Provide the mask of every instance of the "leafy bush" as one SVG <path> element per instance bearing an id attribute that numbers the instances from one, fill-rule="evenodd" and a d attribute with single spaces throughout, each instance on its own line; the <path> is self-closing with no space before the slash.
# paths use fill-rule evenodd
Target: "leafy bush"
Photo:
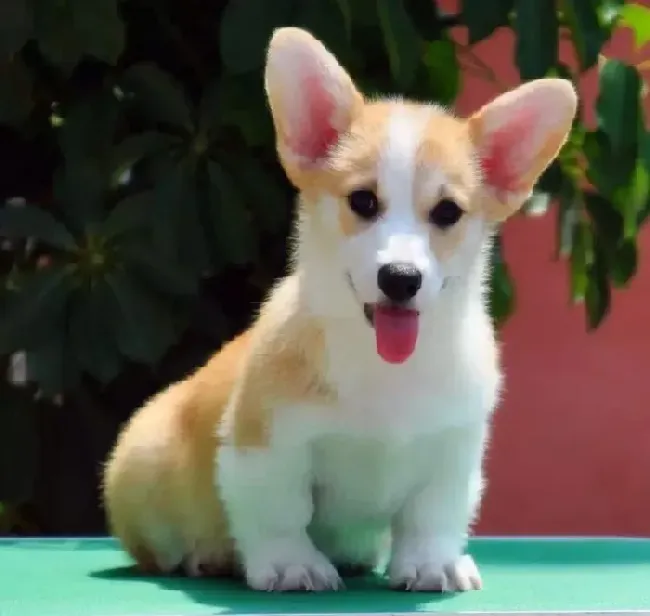
<path id="1" fill-rule="evenodd" d="M 516 35 L 516 63 L 524 80 L 555 74 L 577 80 L 579 75 L 558 61 L 559 38 L 572 38 L 583 72 L 596 64 L 603 45 L 621 19 L 631 21 L 643 37 L 644 8 L 617 0 L 563 0 L 558 10 L 549 0 L 464 0 L 460 15 L 441 15 L 434 0 L 231 0 L 225 2 L 152 0 L 4 0 L 0 15 L 0 145 L 2 153 L 0 227 L 3 242 L 0 257 L 0 363 L 7 376 L 0 385 L 0 525 L 17 532 L 86 533 L 103 529 L 96 489 L 99 468 L 121 422 L 149 394 L 182 375 L 244 326 L 273 279 L 284 271 L 286 242 L 292 219 L 292 193 L 275 158 L 272 127 L 263 92 L 262 67 L 266 46 L 274 27 L 292 24 L 308 28 L 331 48 L 368 94 L 393 91 L 453 105 L 461 83 L 460 59 L 473 56 L 472 45 L 504 26 Z M 650 211 L 648 193 L 649 138 L 643 126 L 640 76 L 636 69 L 614 60 L 601 62 L 597 128 L 589 131 L 579 117 L 560 159 L 544 176 L 539 189 L 559 198 L 558 253 L 571 262 L 573 300 L 585 301 L 588 325 L 596 328 L 609 310 L 610 285 L 625 286 L 636 272 L 638 230 Z M 499 323 L 514 309 L 514 290 L 496 243 L 492 308 Z M 469 46 L 451 40 L 448 30 L 461 23 L 469 28 Z"/>

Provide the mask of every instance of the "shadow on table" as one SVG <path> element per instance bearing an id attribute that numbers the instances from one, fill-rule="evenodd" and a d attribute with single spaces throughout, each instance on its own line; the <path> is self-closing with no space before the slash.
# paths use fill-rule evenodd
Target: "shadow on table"
<path id="1" fill-rule="evenodd" d="M 266 593 L 247 590 L 241 580 L 208 578 L 192 579 L 183 576 L 147 577 L 138 574 L 132 567 L 122 567 L 98 571 L 90 575 L 96 578 L 151 583 L 165 590 L 181 592 L 195 603 L 210 606 L 217 613 L 323 613 L 402 613 L 446 609 L 445 603 L 454 598 L 455 594 L 397 592 L 388 588 L 383 578 L 345 578 L 346 591 L 335 593 Z M 650 562 L 650 542 L 596 540 L 571 540 L 525 541 L 493 540 L 471 542 L 470 551 L 479 565 L 487 569 L 502 566 L 510 571 L 519 566 L 523 569 L 554 567 L 603 567 Z"/>
<path id="2" fill-rule="evenodd" d="M 119 567 L 95 572 L 90 575 L 94 578 L 154 584 L 164 590 L 182 592 L 193 602 L 212 607 L 217 614 L 230 612 L 267 614 L 314 613 L 413 612 L 435 603 L 443 602 L 452 598 L 452 594 L 396 592 L 387 588 L 385 581 L 379 578 L 345 578 L 345 592 L 307 593 L 269 593 L 253 591 L 245 587 L 243 581 L 233 578 L 189 578 L 182 576 L 143 576 L 131 567 Z"/>

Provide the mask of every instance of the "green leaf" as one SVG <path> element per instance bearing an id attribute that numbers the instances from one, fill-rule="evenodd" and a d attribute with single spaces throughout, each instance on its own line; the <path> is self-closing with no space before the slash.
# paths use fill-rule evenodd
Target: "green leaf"
<path id="1" fill-rule="evenodd" d="M 522 80 L 529 80 L 544 77 L 558 63 L 558 33 L 559 27 L 555 4 L 546 0 L 515 0 L 516 14 L 515 22 L 516 40 L 516 61 Z"/>
<path id="2" fill-rule="evenodd" d="M 156 248 L 164 259 L 178 264 L 184 269 L 198 276 L 202 274 L 210 265 L 210 261 L 205 229 L 210 222 L 202 220 L 198 181 L 196 170 L 184 161 L 172 161 L 170 166 L 161 168 L 162 176 L 157 179 L 155 196 L 156 208 L 153 224 L 153 237 Z"/>
<path id="3" fill-rule="evenodd" d="M 67 72 L 71 72 L 74 67 L 80 60 L 84 52 L 74 30 L 74 8 L 73 3 L 66 0 L 55 2 L 51 0 L 32 0 L 34 13 L 34 31 L 41 51 L 50 62 Z"/>
<path id="4" fill-rule="evenodd" d="M 584 301 L 589 283 L 589 269 L 593 262 L 594 257 L 593 240 L 593 234 L 588 221 L 580 220 L 574 226 L 570 263 L 571 269 L 571 294 L 574 302 L 580 302 Z"/>
<path id="5" fill-rule="evenodd" d="M 50 61 L 64 69 L 69 71 L 87 54 L 110 64 L 116 63 L 123 49 L 125 37 L 124 26 L 118 12 L 117 0 L 95 0 L 91 3 L 87 0 L 33 0 L 34 8 L 34 23 L 35 33 L 42 51 Z"/>
<path id="6" fill-rule="evenodd" d="M 506 262 L 503 260 L 501 237 L 497 235 L 492 247 L 492 263 L 490 293 L 489 299 L 490 313 L 495 321 L 498 328 L 501 327 L 512 313 L 515 305 L 515 291 Z"/>
<path id="7" fill-rule="evenodd" d="M 618 25 L 621 12 L 624 7 L 629 0 L 599 0 L 598 7 L 598 14 L 601 25 L 611 31 L 615 27 Z"/>
<path id="8" fill-rule="evenodd" d="M 545 170 L 537 183 L 537 189 L 543 192 L 553 195 L 557 195 L 561 192 L 564 182 L 564 174 L 559 160 L 555 159 Z"/>
<path id="9" fill-rule="evenodd" d="M 134 361 L 152 365 L 158 361 L 175 340 L 174 322 L 163 300 L 151 294 L 125 271 L 108 274 L 107 281 L 113 294 L 115 311 L 113 324 L 115 328 L 117 345 L 123 354 Z"/>
<path id="10" fill-rule="evenodd" d="M 650 7 L 644 5 L 639 3 L 631 2 L 625 2 L 619 11 L 620 19 L 620 24 L 631 28 L 634 34 L 635 44 L 638 49 L 644 46 L 650 39 Z"/>
<path id="11" fill-rule="evenodd" d="M 619 187 L 624 186 L 631 180 L 636 168 L 636 147 L 629 147 L 616 156 L 607 136 L 601 129 L 597 131 L 589 132 L 585 135 L 583 151 L 588 162 L 587 173 L 588 180 L 606 197 L 613 199 Z"/>
<path id="12" fill-rule="evenodd" d="M 642 128 L 639 135 L 639 154 L 645 166 L 647 171 L 650 172 L 650 132 Z"/>
<path id="13" fill-rule="evenodd" d="M 453 41 L 446 39 L 427 43 L 425 48 L 424 63 L 427 69 L 431 90 L 431 98 L 444 105 L 449 105 L 454 102 L 458 94 L 460 87 L 461 73 L 456 54 L 456 49 Z"/>
<path id="14" fill-rule="evenodd" d="M 124 89 L 133 94 L 143 113 L 154 121 L 189 132 L 193 131 L 192 111 L 182 86 L 171 76 L 152 63 L 140 63 L 129 68 L 124 74 L 123 83 Z"/>
<path id="15" fill-rule="evenodd" d="M 565 0 L 563 5 L 570 28 L 573 41 L 580 60 L 580 64 L 583 71 L 596 64 L 601 50 L 609 35 L 600 24 L 597 6 L 593 3 L 582 0 Z"/>
<path id="16" fill-rule="evenodd" d="M 469 35 L 469 43 L 473 44 L 490 36 L 499 27 L 507 25 L 509 14 L 513 8 L 514 0 L 462 0 L 462 15 L 463 23 L 468 27 Z"/>
<path id="17" fill-rule="evenodd" d="M 26 355 L 27 365 L 27 376 L 29 381 L 36 384 L 43 395 L 50 398 L 65 392 L 66 386 L 77 381 L 70 377 L 73 370 L 66 353 L 66 332 L 64 327 L 53 329 L 48 337 L 41 345 L 28 351 Z"/>
<path id="18" fill-rule="evenodd" d="M 647 171 L 641 162 L 639 161 L 627 184 L 623 186 L 619 186 L 614 192 L 613 200 L 616 207 L 623 217 L 623 239 L 629 239 L 636 237 L 638 230 L 638 216 L 648 199 L 650 188 L 650 179 Z"/>
<path id="19" fill-rule="evenodd" d="M 602 242 L 614 247 L 623 241 L 623 222 L 621 213 L 615 208 L 613 204 L 601 195 L 588 190 L 584 195 L 584 202 L 588 213 L 594 224 L 596 231 L 601 238 Z"/>
<path id="20" fill-rule="evenodd" d="M 610 278 L 615 287 L 620 288 L 624 288 L 628 286 L 632 279 L 636 276 L 638 269 L 638 249 L 636 239 L 628 239 L 618 246 L 616 251 L 607 257 L 608 263 L 608 270 Z"/>
<path id="21" fill-rule="evenodd" d="M 24 503 L 32 497 L 38 469 L 39 444 L 34 404 L 29 390 L 10 386 L 3 383 L 0 392 L 2 403 L 0 410 L 0 499 L 6 503 Z"/>
<path id="22" fill-rule="evenodd" d="M 195 296 L 198 292 L 198 278 L 185 271 L 174 263 L 161 260 L 159 255 L 155 254 L 149 247 L 138 244 L 131 244 L 121 247 L 120 253 L 124 259 L 126 268 L 146 286 L 152 290 L 166 295 L 185 296 Z"/>
<path id="23" fill-rule="evenodd" d="M 32 34 L 33 28 L 33 12 L 30 0 L 4 0 L 4 2 L 0 2 L 0 22 L 1 26 L 0 37 L 0 63 L 4 63 L 12 59 L 15 54 L 20 51 Z"/>
<path id="24" fill-rule="evenodd" d="M 7 206 L 0 210 L 0 237 L 23 240 L 24 239 L 33 238 L 50 246 L 70 251 L 76 248 L 75 240 L 68 230 L 47 211 L 40 207 L 30 205 L 20 206 Z"/>
<path id="25" fill-rule="evenodd" d="M 32 74 L 20 57 L 16 57 L 7 62 L 0 73 L 0 124 L 5 124 L 14 127 L 20 127 L 29 117 L 34 107 L 33 96 L 34 84 Z"/>
<path id="26" fill-rule="evenodd" d="M 580 65 L 584 71 L 596 64 L 600 51 L 608 38 L 608 34 L 600 24 L 597 7 L 593 3 L 580 0 L 565 0 L 564 8 L 571 30 L 571 36 L 580 60 Z"/>
<path id="27" fill-rule="evenodd" d="M 94 286 L 79 294 L 72 303 L 70 313 L 69 332 L 71 352 L 80 368 L 97 379 L 104 384 L 108 383 L 117 377 L 122 367 L 122 361 L 115 340 L 116 335 L 113 325 L 114 315 L 113 311 L 114 299 L 110 288 L 106 281 L 100 280 Z"/>
<path id="28" fill-rule="evenodd" d="M 576 192 L 575 186 L 569 181 L 564 181 L 559 194 L 558 204 L 559 208 L 557 220 L 557 246 L 556 253 L 558 257 L 565 258 L 569 257 L 572 251 L 575 228 L 578 222 L 578 212 Z"/>
<path id="29" fill-rule="evenodd" d="M 625 238 L 624 231 L 624 215 L 611 202 L 599 195 L 588 191 L 585 195 L 585 203 L 594 226 L 599 250 L 604 254 L 609 275 L 615 286 L 620 287 L 625 287 L 636 273 L 638 264 L 638 254 L 636 242 L 636 237 Z"/>
<path id="30" fill-rule="evenodd" d="M 434 41 L 440 39 L 443 33 L 443 27 L 439 20 L 437 3 L 426 0 L 405 0 L 404 3 L 405 8 L 413 24 L 421 37 L 426 41 Z"/>
<path id="31" fill-rule="evenodd" d="M 67 0 L 73 7 L 73 24 L 75 33 L 81 49 L 87 54 L 112 65 L 116 64 L 125 46 L 125 27 L 118 10 L 118 0 Z"/>
<path id="32" fill-rule="evenodd" d="M 421 56 L 422 43 L 417 31 L 404 7 L 402 0 L 377 0 L 379 22 L 389 60 L 391 74 L 398 87 L 402 90 L 408 90 L 414 82 Z"/>
<path id="33" fill-rule="evenodd" d="M 231 172 L 239 190 L 253 211 L 262 228 L 271 233 L 275 233 L 284 231 L 293 211 L 293 199 L 278 176 L 278 179 L 253 157 L 243 156 L 238 159 L 238 164 L 234 165 Z"/>
<path id="34" fill-rule="evenodd" d="M 264 62 L 267 48 L 274 30 L 279 27 L 291 25 L 293 14 L 294 0 L 288 0 L 233 0 L 229 0 L 222 12 L 219 27 L 219 36 L 221 57 L 224 65 L 231 74 L 239 74 L 260 69 Z"/>
<path id="35" fill-rule="evenodd" d="M 636 149 L 640 116 L 640 99 L 641 79 L 636 69 L 617 60 L 607 59 L 600 69 L 599 80 L 599 94 L 596 105 L 598 127 L 607 135 L 614 156 L 624 155 L 629 148 Z"/>
<path id="36" fill-rule="evenodd" d="M 104 216 L 105 199 L 107 194 L 109 181 L 106 173 L 96 162 L 89 158 L 84 160 L 78 159 L 65 163 L 63 167 L 55 172 L 55 195 L 57 199 L 63 206 L 63 212 L 70 227 L 78 234 L 94 229 L 100 222 Z"/>
<path id="37" fill-rule="evenodd" d="M 150 189 L 125 197 L 115 206 L 100 227 L 100 234 L 106 238 L 113 239 L 120 238 L 125 235 L 136 233 L 151 225 L 153 220 L 156 206 L 156 192 Z"/>
<path id="38" fill-rule="evenodd" d="M 222 122 L 221 112 L 222 110 L 222 80 L 214 79 L 204 88 L 199 105 L 199 133 L 207 139 L 209 139 Z"/>
<path id="39" fill-rule="evenodd" d="M 110 157 L 111 161 L 109 165 L 111 177 L 111 185 L 116 186 L 124 173 L 145 158 L 159 153 L 165 150 L 170 150 L 180 144 L 177 138 L 166 133 L 150 131 L 130 135 L 113 147 Z"/>
<path id="40" fill-rule="evenodd" d="M 349 29 L 346 23 L 346 16 L 341 10 L 341 0 L 311 0 L 307 2 L 301 2 L 297 4 L 297 9 L 292 25 L 303 28 L 310 32 L 326 46 L 336 57 L 343 66 L 349 65 L 351 53 L 349 34 Z"/>
<path id="41" fill-rule="evenodd" d="M 366 27 L 376 28 L 377 14 L 377 0 L 349 0 L 350 10 L 353 24 Z"/>
<path id="42" fill-rule="evenodd" d="M 255 147 L 262 145 L 270 146 L 274 143 L 275 135 L 270 112 L 264 96 L 264 86 L 261 73 L 235 77 L 230 75 L 222 75 L 220 82 L 220 101 L 221 105 L 218 112 L 219 118 L 215 118 L 215 124 L 227 126 L 237 126 L 248 146 Z"/>
<path id="43" fill-rule="evenodd" d="M 639 213 L 639 218 L 638 222 L 639 226 L 645 225 L 645 224 L 650 216 L 650 199 L 649 199 Z"/>
<path id="44" fill-rule="evenodd" d="M 50 266 L 24 276 L 20 289 L 8 295 L 7 304 L 0 320 L 0 354 L 11 353 L 19 350 L 37 347 L 51 337 L 51 333 L 54 329 L 63 327 L 62 317 L 69 297 L 71 287 L 69 274 L 67 268 L 56 266 Z"/>
<path id="45" fill-rule="evenodd" d="M 101 163 L 107 159 L 113 149 L 113 142 L 120 111 L 120 103 L 110 89 L 103 89 L 98 92 L 86 95 L 76 100 L 65 112 L 62 125 L 58 130 L 58 141 L 64 156 L 67 162 L 86 162 L 89 158 Z"/>
<path id="46" fill-rule="evenodd" d="M 340 12 L 343 17 L 344 26 L 347 40 L 349 40 L 351 36 L 352 32 L 352 13 L 350 5 L 351 0 L 335 0 L 339 8 Z"/>
<path id="47" fill-rule="evenodd" d="M 219 249 L 230 263 L 240 265 L 250 263 L 255 257 L 255 242 L 250 217 L 243 199 L 235 184 L 219 164 L 213 161 L 208 161 L 208 167 L 209 185 L 208 196 L 214 232 L 219 243 Z"/>
<path id="48" fill-rule="evenodd" d="M 587 322 L 589 331 L 599 328 L 610 309 L 611 301 L 611 291 L 607 275 L 607 271 L 605 259 L 600 250 L 596 250 L 594 260 L 589 270 L 588 283 L 585 296 L 585 304 L 587 315 Z"/>

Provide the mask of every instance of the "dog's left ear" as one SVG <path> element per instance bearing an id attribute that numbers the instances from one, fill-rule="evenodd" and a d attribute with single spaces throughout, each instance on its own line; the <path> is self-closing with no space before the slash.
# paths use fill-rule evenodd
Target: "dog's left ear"
<path id="1" fill-rule="evenodd" d="M 482 108 L 468 120 L 470 136 L 479 154 L 485 189 L 480 207 L 491 222 L 501 222 L 518 210 L 529 197 L 538 178 L 556 157 L 568 137 L 577 109 L 577 95 L 570 81 L 550 78 L 531 81 L 499 96 Z"/>

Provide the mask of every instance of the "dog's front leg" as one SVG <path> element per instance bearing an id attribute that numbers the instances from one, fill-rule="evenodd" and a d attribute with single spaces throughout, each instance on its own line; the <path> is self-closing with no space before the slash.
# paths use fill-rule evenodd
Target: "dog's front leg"
<path id="1" fill-rule="evenodd" d="M 431 475 L 406 501 L 392 522 L 392 550 L 389 572 L 391 586 L 414 591 L 435 591 L 480 589 L 481 580 L 477 567 L 470 556 L 464 554 L 469 527 L 479 505 L 482 489 L 481 463 L 486 431 L 486 425 L 475 425 L 446 431 L 433 439 L 427 439 L 418 446 L 429 448 L 432 467 L 426 470 Z"/>
<path id="2" fill-rule="evenodd" d="M 313 544 L 307 533 L 307 527 L 313 514 L 311 456 L 308 445 L 300 443 L 283 443 L 264 447 L 238 448 L 233 445 L 222 445 L 218 454 L 216 474 L 219 491 L 228 515 L 232 535 L 244 569 L 248 586 L 258 590 L 317 590 L 336 589 L 340 582 L 337 570 Z"/>

